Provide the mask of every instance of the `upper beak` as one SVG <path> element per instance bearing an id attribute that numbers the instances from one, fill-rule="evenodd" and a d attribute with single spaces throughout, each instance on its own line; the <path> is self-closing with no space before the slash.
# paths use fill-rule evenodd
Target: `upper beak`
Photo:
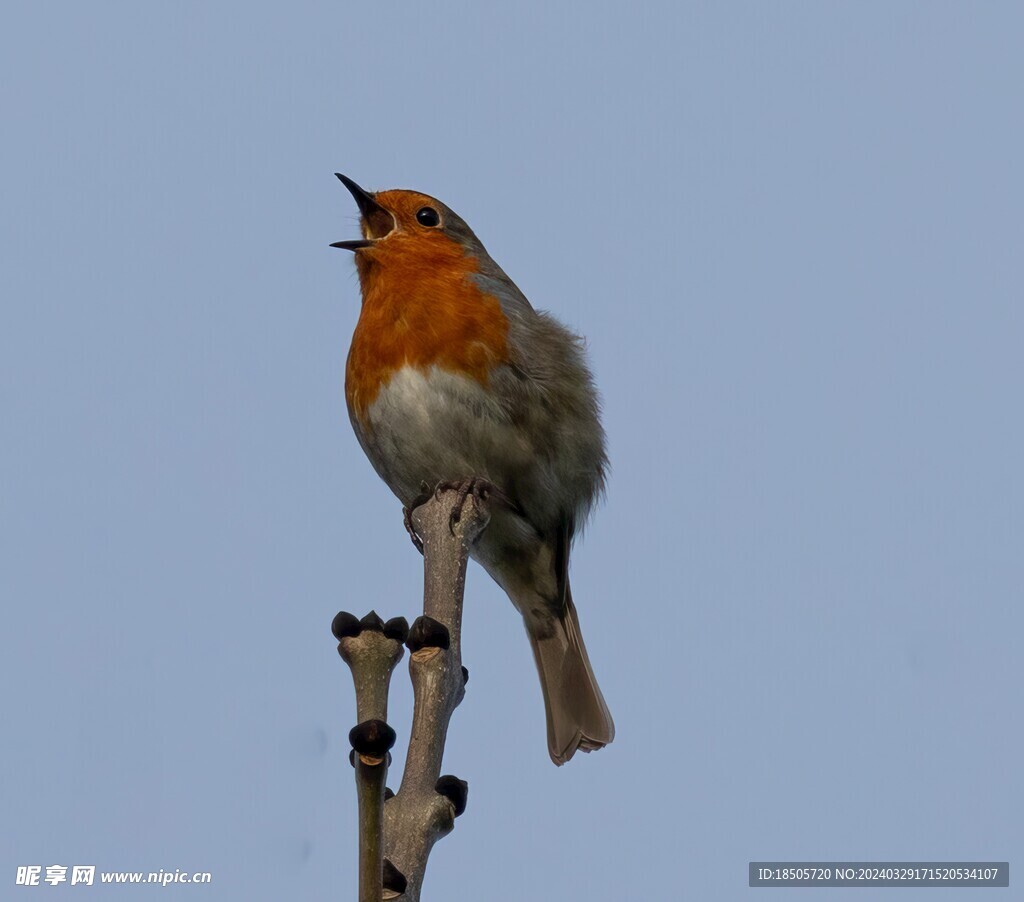
<path id="1" fill-rule="evenodd" d="M 368 237 L 363 239 L 336 242 L 329 246 L 354 251 L 372 246 L 376 240 L 385 237 L 395 228 L 395 221 L 393 215 L 378 203 L 373 196 L 343 174 L 335 173 L 336 177 L 343 183 L 355 199 L 363 219 L 364 229 Z"/>

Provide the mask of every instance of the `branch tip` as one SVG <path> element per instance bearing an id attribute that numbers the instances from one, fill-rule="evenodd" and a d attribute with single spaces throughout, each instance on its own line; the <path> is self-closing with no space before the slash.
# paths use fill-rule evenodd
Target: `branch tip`
<path id="1" fill-rule="evenodd" d="M 359 622 L 361 630 L 370 630 L 376 632 L 384 632 L 384 621 L 376 612 L 372 610 L 362 618 Z"/>
<path id="2" fill-rule="evenodd" d="M 339 611 L 332 621 L 331 630 L 335 638 L 340 641 L 344 638 L 357 636 L 361 630 L 360 621 L 353 615 L 346 611 Z"/>
<path id="3" fill-rule="evenodd" d="M 450 645 L 450 635 L 447 627 L 438 621 L 426 615 L 422 615 L 415 620 L 409 632 L 406 644 L 410 651 L 414 653 L 424 648 L 433 648 L 448 649 Z"/>
<path id="4" fill-rule="evenodd" d="M 396 617 L 387 621 L 384 625 L 383 629 L 384 635 L 402 644 L 406 642 L 409 632 L 409 625 L 406 617 Z"/>

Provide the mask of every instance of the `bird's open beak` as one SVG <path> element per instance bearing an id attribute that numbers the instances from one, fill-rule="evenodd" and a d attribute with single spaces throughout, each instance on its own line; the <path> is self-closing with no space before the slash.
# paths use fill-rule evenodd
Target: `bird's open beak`
<path id="1" fill-rule="evenodd" d="M 376 240 L 386 237 L 395 227 L 395 221 L 393 215 L 378 203 L 373 196 L 343 174 L 335 173 L 336 177 L 344 184 L 356 201 L 362 215 L 364 231 L 368 237 L 361 239 L 337 242 L 330 245 L 332 247 L 354 251 L 373 246 Z"/>

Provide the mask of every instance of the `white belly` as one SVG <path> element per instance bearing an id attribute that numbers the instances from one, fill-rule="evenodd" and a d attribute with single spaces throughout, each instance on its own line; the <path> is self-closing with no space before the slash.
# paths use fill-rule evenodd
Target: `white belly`
<path id="1" fill-rule="evenodd" d="M 354 422 L 360 442 L 377 471 L 406 505 L 420 494 L 423 482 L 432 487 L 441 481 L 480 475 L 502 488 L 515 473 L 529 467 L 532 461 L 530 447 L 512 423 L 502 405 L 478 381 L 433 367 L 426 371 L 405 366 L 381 390 L 367 411 L 368 430 Z"/>
<path id="2" fill-rule="evenodd" d="M 352 420 L 359 440 L 376 470 L 405 506 L 439 483 L 474 476 L 483 477 L 518 501 L 524 488 L 536 497 L 537 479 L 543 475 L 532 447 L 512 422 L 502 405 L 476 381 L 435 368 L 425 371 L 409 367 L 400 370 L 380 392 L 368 410 L 369 430 Z M 538 597 L 553 598 L 559 593 L 550 543 L 542 540 L 534 525 L 508 508 L 492 505 L 490 525 L 470 552 L 505 590 L 524 614 L 538 604 Z"/>

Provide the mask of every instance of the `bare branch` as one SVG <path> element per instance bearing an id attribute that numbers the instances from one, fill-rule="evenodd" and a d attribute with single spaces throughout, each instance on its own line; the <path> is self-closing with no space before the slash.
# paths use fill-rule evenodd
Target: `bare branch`
<path id="1" fill-rule="evenodd" d="M 357 784 L 360 831 L 360 902 L 378 902 L 385 899 L 419 902 L 428 857 L 435 842 L 453 829 L 454 819 L 465 811 L 469 785 L 455 776 L 440 774 L 450 717 L 464 696 L 468 673 L 461 662 L 461 631 L 464 589 L 469 550 L 490 519 L 478 494 L 459 487 L 439 491 L 412 512 L 411 519 L 424 550 L 424 612 L 410 629 L 401 617 L 384 624 L 373 611 L 360 621 L 347 612 L 338 613 L 332 628 L 339 641 L 338 651 L 351 668 L 356 692 L 359 723 L 350 733 Z M 385 784 L 395 732 L 386 724 L 388 687 L 392 670 L 401 657 L 403 640 L 410 649 L 410 671 L 414 692 L 414 712 L 406 764 L 399 793 L 386 798 Z"/>
<path id="2" fill-rule="evenodd" d="M 356 692 L 358 724 L 349 734 L 352 749 L 351 760 L 356 773 L 359 814 L 359 902 L 382 902 L 384 792 L 391 748 L 395 740 L 394 730 L 386 724 L 388 692 L 391 674 L 403 653 L 402 644 L 408 632 L 407 622 L 400 617 L 385 623 L 373 611 L 360 621 L 346 612 L 339 612 L 331 628 L 339 642 L 338 651 L 351 669 Z"/>
<path id="3" fill-rule="evenodd" d="M 403 900 L 418 902 L 430 849 L 438 839 L 452 830 L 455 816 L 463 812 L 468 786 L 454 777 L 441 777 L 440 771 L 450 716 L 464 696 L 467 674 L 461 661 L 461 629 L 466 570 L 470 546 L 490 520 L 479 499 L 448 489 L 413 511 L 412 519 L 424 546 L 424 615 L 413 624 L 408 641 L 415 705 L 408 755 L 400 790 L 385 806 L 385 854 L 409 881 Z"/>

